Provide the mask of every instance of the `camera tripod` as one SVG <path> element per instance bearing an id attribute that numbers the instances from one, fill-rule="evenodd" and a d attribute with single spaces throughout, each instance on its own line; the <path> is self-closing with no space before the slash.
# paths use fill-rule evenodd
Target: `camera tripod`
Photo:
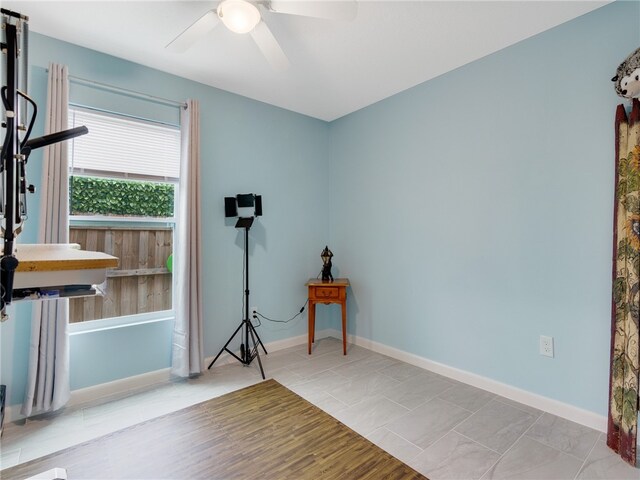
<path id="1" fill-rule="evenodd" d="M 209 365 L 209 370 L 224 351 L 226 351 L 244 365 L 248 366 L 256 357 L 258 361 L 263 380 L 265 376 L 257 345 L 260 345 L 266 355 L 267 351 L 250 319 L 249 304 L 249 266 L 248 243 L 248 233 L 253 223 L 254 217 L 243 217 L 238 219 L 236 228 L 245 228 L 244 253 L 244 259 L 246 272 L 245 279 L 244 302 L 244 318 L 224 346 Z M 232 351 L 228 347 L 234 338 L 240 331 L 241 340 L 240 351 L 240 356 L 238 356 Z M 249 340 L 251 337 L 252 347 L 250 347 Z"/>

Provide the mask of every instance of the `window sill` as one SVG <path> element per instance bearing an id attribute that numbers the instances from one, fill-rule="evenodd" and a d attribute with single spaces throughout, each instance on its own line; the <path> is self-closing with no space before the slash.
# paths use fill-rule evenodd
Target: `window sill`
<path id="1" fill-rule="evenodd" d="M 69 335 L 76 335 L 119 328 L 123 328 L 138 325 L 168 321 L 175 321 L 175 312 L 171 310 L 126 316 L 88 321 L 77 323 L 73 323 L 69 325 Z"/>
<path id="2" fill-rule="evenodd" d="M 153 224 L 171 226 L 176 223 L 176 217 L 135 217 L 99 215 L 70 215 L 69 220 L 71 226 L 80 226 L 96 224 L 116 224 L 120 223 L 124 224 L 133 223 L 146 224 L 144 225 Z"/>

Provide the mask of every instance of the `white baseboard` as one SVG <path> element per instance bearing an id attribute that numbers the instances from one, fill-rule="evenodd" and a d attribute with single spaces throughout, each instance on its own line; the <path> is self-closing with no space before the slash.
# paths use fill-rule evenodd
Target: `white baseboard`
<path id="1" fill-rule="evenodd" d="M 170 367 L 145 373 L 72 391 L 70 399 L 65 407 L 73 407 L 110 396 L 118 395 L 130 391 L 168 382 L 171 378 Z M 298 336 L 276 341 L 265 344 L 268 353 L 307 343 L 308 336 L 305 334 Z M 5 424 L 23 419 L 24 415 L 20 413 L 21 408 L 20 404 L 5 406 L 5 415 L 4 420 Z M 214 368 L 235 361 L 228 353 L 224 351 Z M 332 330 L 323 330 L 316 333 L 316 338 L 320 339 L 329 336 L 336 336 Z M 205 358 L 205 367 L 210 364 L 214 356 Z"/>
<path id="2" fill-rule="evenodd" d="M 166 382 L 170 379 L 170 368 L 165 368 L 109 382 L 72 391 L 70 399 L 66 406 L 72 407 L 109 396 L 125 393 L 129 391 L 146 387 Z"/>
<path id="3" fill-rule="evenodd" d="M 15 404 L 13 405 L 6 405 L 4 415 L 4 423 L 3 428 L 7 428 L 9 422 L 11 422 L 23 419 L 25 417 L 20 413 L 21 405 L 19 404 Z"/>
<path id="4" fill-rule="evenodd" d="M 348 342 L 433 372 L 550 413 L 602 432 L 606 431 L 607 421 L 606 417 L 584 409 L 521 389 L 483 376 L 459 369 L 367 339 L 352 335 L 348 335 Z M 122 394 L 128 391 L 170 381 L 170 369 L 166 368 L 98 385 L 72 391 L 70 400 L 66 406 L 75 406 L 112 395 Z M 307 343 L 307 334 L 272 342 L 265 344 L 267 351 L 272 352 Z M 21 405 L 12 405 L 5 408 L 5 422 L 11 422 L 25 418 L 20 413 Z M 342 333 L 334 328 L 316 332 L 316 339 L 328 337 L 342 338 Z M 220 358 L 216 366 L 221 366 L 236 360 L 225 352 Z M 204 359 L 207 367 L 214 357 Z"/>
<path id="5" fill-rule="evenodd" d="M 352 335 L 348 335 L 348 342 L 388 356 L 433 372 L 527 405 L 602 432 L 606 432 L 607 422 L 606 417 L 584 409 L 553 399 L 524 390 L 480 375 L 456 368 L 367 339 Z M 328 330 L 327 335 L 341 338 L 342 334 L 337 330 Z"/>
<path id="6" fill-rule="evenodd" d="M 72 391 L 70 398 L 64 408 L 75 407 L 75 406 L 109 396 L 125 393 L 129 391 L 146 387 L 166 382 L 170 379 L 170 367 L 109 382 Z M 20 411 L 22 406 L 21 404 L 6 406 L 4 422 L 11 422 L 23 419 L 24 417 Z"/>

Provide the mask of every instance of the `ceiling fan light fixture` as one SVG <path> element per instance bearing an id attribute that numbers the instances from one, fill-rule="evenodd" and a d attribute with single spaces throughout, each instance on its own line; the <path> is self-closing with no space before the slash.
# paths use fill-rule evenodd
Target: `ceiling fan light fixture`
<path id="1" fill-rule="evenodd" d="M 238 33 L 247 33 L 253 30 L 260 21 L 261 17 L 259 10 L 255 5 L 245 0 L 224 0 L 218 7 L 217 12 L 219 17 L 227 28 L 233 32 Z"/>

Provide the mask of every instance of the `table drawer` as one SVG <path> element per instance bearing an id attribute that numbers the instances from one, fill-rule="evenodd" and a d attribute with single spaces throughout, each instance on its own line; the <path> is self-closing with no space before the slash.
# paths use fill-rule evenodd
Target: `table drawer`
<path id="1" fill-rule="evenodd" d="M 328 299 L 340 299 L 340 291 L 339 287 L 316 287 L 312 290 L 314 290 L 314 297 L 319 300 Z"/>

